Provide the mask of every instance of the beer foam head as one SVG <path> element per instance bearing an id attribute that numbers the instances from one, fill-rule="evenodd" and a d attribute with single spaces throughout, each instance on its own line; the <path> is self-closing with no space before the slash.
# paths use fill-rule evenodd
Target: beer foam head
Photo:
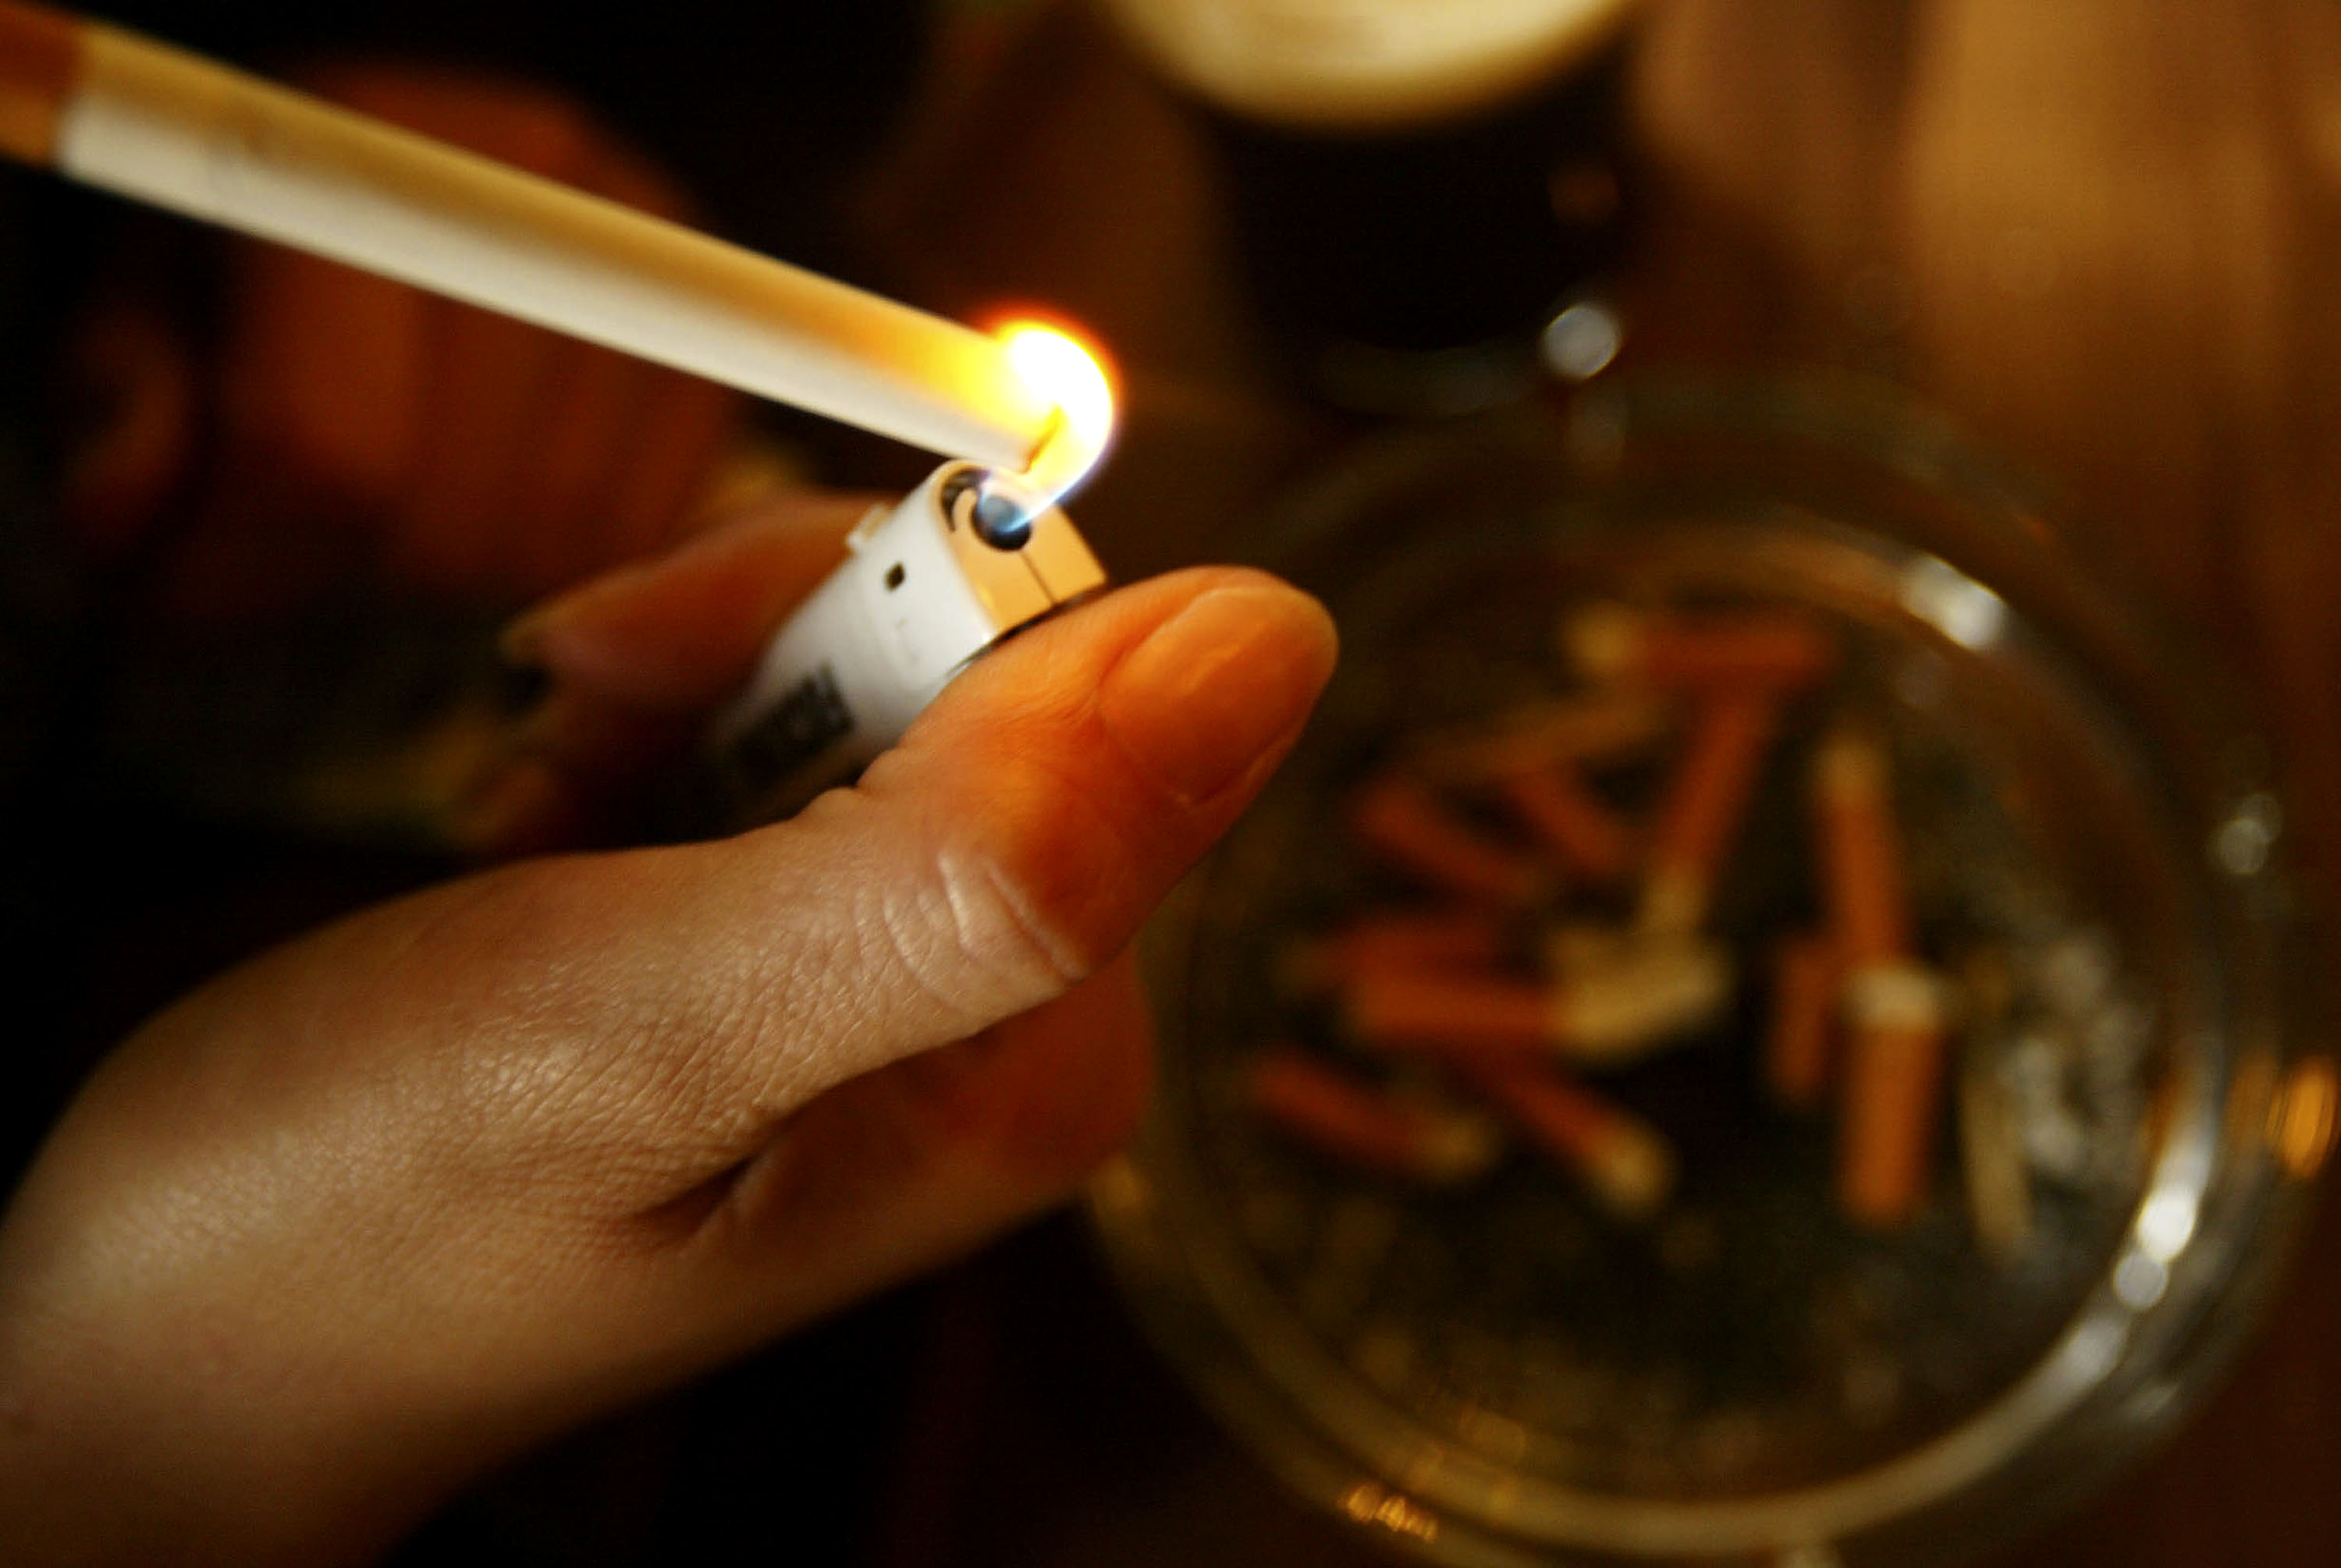
<path id="1" fill-rule="evenodd" d="M 1525 92 L 1607 42 L 1635 0 L 1104 0 L 1126 33 L 1172 79 L 1230 112 L 1270 122 L 1336 130 L 1392 127 L 1467 114 Z"/>

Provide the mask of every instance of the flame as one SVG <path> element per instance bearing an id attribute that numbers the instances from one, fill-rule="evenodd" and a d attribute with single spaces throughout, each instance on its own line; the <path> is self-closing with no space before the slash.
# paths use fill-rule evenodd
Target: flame
<path id="1" fill-rule="evenodd" d="M 1092 470 L 1111 443 L 1115 422 L 1115 388 L 1102 354 L 1061 326 L 1029 319 L 1005 321 L 995 332 L 1015 372 L 1058 410 L 1058 422 L 1033 455 L 1022 480 L 1051 501 L 1061 499 Z"/>

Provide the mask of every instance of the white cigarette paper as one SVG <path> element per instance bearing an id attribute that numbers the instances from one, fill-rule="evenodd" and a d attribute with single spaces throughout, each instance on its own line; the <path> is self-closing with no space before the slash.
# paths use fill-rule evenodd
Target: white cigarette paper
<path id="1" fill-rule="evenodd" d="M 93 185 L 315 253 L 952 456 L 1029 476 L 1034 488 L 1055 494 L 1090 466 L 1091 432 L 1059 434 L 1066 421 L 1055 401 L 1018 370 L 998 341 L 969 328 L 110 28 L 85 29 L 81 76 L 57 125 L 55 166 Z"/>

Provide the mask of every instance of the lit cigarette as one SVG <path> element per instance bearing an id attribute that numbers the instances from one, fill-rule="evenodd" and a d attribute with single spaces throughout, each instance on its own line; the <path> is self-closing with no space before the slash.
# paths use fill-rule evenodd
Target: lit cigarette
<path id="1" fill-rule="evenodd" d="M 1368 785 L 1355 801 L 1351 824 L 1360 839 L 1389 860 L 1430 884 L 1465 898 L 1512 907 L 1536 903 L 1552 890 L 1554 880 L 1550 868 L 1532 858 L 1486 838 L 1460 819 L 1421 785 L 1402 777 L 1387 776 Z"/>
<path id="2" fill-rule="evenodd" d="M 1694 930 L 1705 920 L 1713 889 L 1745 812 L 1777 722 L 1777 702 L 1761 691 L 1721 695 L 1704 704 L 1652 828 L 1647 878 L 1638 918 L 1646 930 L 1673 932 Z"/>
<path id="3" fill-rule="evenodd" d="M 1460 1107 L 1401 1097 L 1370 1087 L 1296 1050 L 1286 1048 L 1267 1052 L 1250 1064 L 1245 1085 L 1253 1107 L 1298 1141 L 1350 1165 L 1439 1186 L 1456 1185 L 1483 1174 L 1501 1156 L 1502 1134 L 1485 1118 Z"/>
<path id="4" fill-rule="evenodd" d="M 1784 613 L 1747 612 L 1686 616 L 1645 612 L 1623 605 L 1601 604 L 1582 609 L 1564 620 L 1561 644 L 1574 666 L 1590 680 L 1623 682 L 1672 690 L 1760 687 L 1777 691 L 1806 687 L 1828 674 L 1837 660 L 1834 642 L 1820 628 Z"/>
<path id="5" fill-rule="evenodd" d="M 1632 863 L 1633 830 L 1623 817 L 1593 791 L 1574 761 L 1558 759 L 1508 777 L 1501 785 L 1503 798 L 1516 817 L 1572 867 L 1597 880 L 1610 881 L 1623 875 Z"/>
<path id="6" fill-rule="evenodd" d="M 1485 968 L 1500 961 L 1507 938 L 1502 922 L 1481 910 L 1465 909 L 1371 917 L 1337 930 L 1294 940 L 1279 955 L 1279 983 L 1292 995 L 1310 996 L 1339 988 L 1373 972 L 1395 969 Z"/>
<path id="7" fill-rule="evenodd" d="M 1549 984 L 1486 975 L 1383 969 L 1360 976 L 1343 990 L 1344 1021 L 1354 1037 L 1369 1045 L 1456 1057 L 1559 1055 L 1587 1065 L 1615 1066 L 1634 1060 L 1713 1023 L 1729 999 L 1732 978 L 1730 961 L 1719 945 L 1669 941 L 1632 946 L 1611 964 Z"/>
<path id="8" fill-rule="evenodd" d="M 1478 1060 L 1463 1067 L 1464 1077 L 1530 1140 L 1581 1179 L 1603 1206 L 1620 1219 L 1639 1222 L 1662 1208 L 1674 1185 L 1677 1163 L 1668 1141 L 1655 1128 L 1617 1105 L 1547 1068 Z"/>
<path id="9" fill-rule="evenodd" d="M 1825 935 L 1798 935 L 1784 938 L 1776 948 L 1771 1013 L 1766 1044 L 1767 1079 L 1776 1101 L 1791 1109 L 1808 1112 L 1818 1108 L 1826 1097 L 1831 1065 L 1831 1047 L 1842 974 L 1836 944 Z"/>
<path id="10" fill-rule="evenodd" d="M 915 446 L 1018 474 L 1046 500 L 1061 494 L 1096 461 L 1111 431 L 1111 392 L 1094 361 L 1059 333 L 998 339 L 100 24 L 8 0 L 0 0 L 0 152 L 101 188 L 302 250 L 885 434 Z"/>

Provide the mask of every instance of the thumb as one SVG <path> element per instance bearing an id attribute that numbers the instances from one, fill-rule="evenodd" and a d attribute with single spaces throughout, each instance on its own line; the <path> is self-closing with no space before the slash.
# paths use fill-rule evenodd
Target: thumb
<path id="1" fill-rule="evenodd" d="M 798 818 L 722 843 L 656 852 L 666 871 L 628 928 L 661 933 L 655 948 L 635 958 L 691 978 L 673 1005 L 705 1011 L 696 1021 L 669 1014 L 663 1037 L 704 1043 L 698 1071 L 668 1071 L 667 1084 L 692 1088 L 682 1112 L 732 1116 L 749 1105 L 773 1119 L 832 1084 L 979 1030 L 1061 995 L 1121 949 L 1194 859 L 1235 818 L 1290 747 L 1333 666 L 1334 628 L 1316 601 L 1255 571 L 1204 568 L 1140 583 L 1044 624 L 997 650 L 957 680 L 854 788 L 825 795 Z"/>
<path id="2" fill-rule="evenodd" d="M 359 914 L 226 975 L 156 1019 L 86 1086 L 15 1199 L 0 1245 L 0 1371 L 40 1366 L 44 1419 L 88 1413 L 78 1440 L 122 1473 L 171 1477 L 172 1495 L 286 1498 L 298 1532 L 336 1514 L 381 1520 L 573 1414 L 675 1374 L 965 1244 L 1042 1199 L 1122 1121 L 1143 1080 L 1142 1021 L 1126 969 L 1085 987 L 1288 751 L 1333 663 L 1333 628 L 1314 601 L 1257 573 L 1206 569 L 1128 587 L 1019 636 L 963 674 L 854 789 L 832 792 L 798 819 L 722 842 L 529 861 Z M 218 1354 L 172 1355 L 190 1324 Z M 978 1034 L 967 1047 L 877 1069 Z"/>

